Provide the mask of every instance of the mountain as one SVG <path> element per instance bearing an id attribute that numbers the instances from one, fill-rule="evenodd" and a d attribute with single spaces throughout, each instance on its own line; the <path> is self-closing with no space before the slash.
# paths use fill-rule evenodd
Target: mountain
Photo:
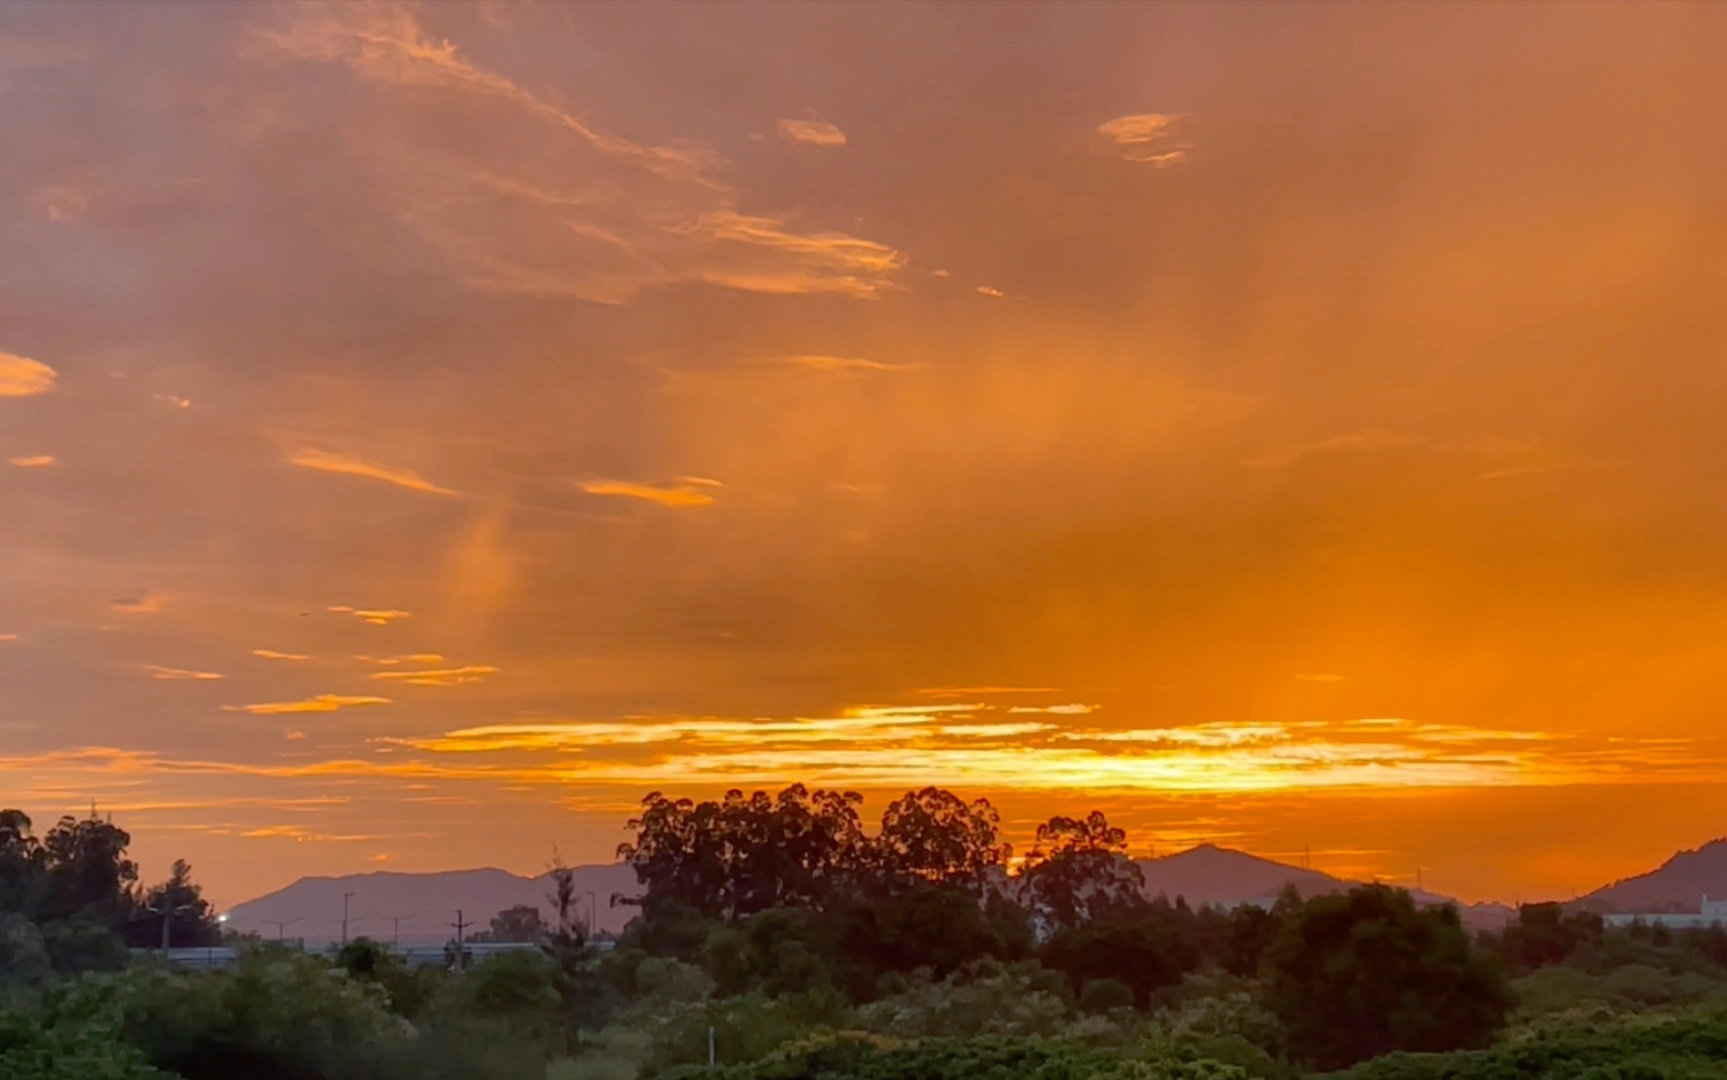
<path id="1" fill-rule="evenodd" d="M 495 913 L 519 904 L 535 905 L 550 920 L 550 876 L 529 878 L 492 868 L 419 874 L 392 872 L 302 879 L 285 888 L 234 907 L 227 914 L 229 928 L 273 938 L 280 934 L 320 942 L 340 940 L 344 893 L 348 897 L 349 935 L 416 943 L 439 943 L 451 939 L 458 909 L 473 931 L 484 930 Z M 1150 896 L 1184 897 L 1191 907 L 1274 897 L 1292 883 L 1304 897 L 1349 889 L 1355 883 L 1326 874 L 1265 859 L 1241 851 L 1205 844 L 1176 854 L 1138 861 Z M 632 870 L 624 864 L 575 867 L 580 910 L 587 912 L 591 893 L 600 931 L 619 933 L 638 908 L 610 905 L 612 895 L 637 896 L 640 890 Z M 1413 890 L 1421 904 L 1456 903 L 1467 925 L 1483 928 L 1500 926 L 1515 913 L 1499 904 L 1466 905 L 1440 895 Z"/>
<path id="2" fill-rule="evenodd" d="M 1136 861 L 1143 874 L 1148 895 L 1183 896 L 1191 907 L 1276 897 L 1288 885 L 1293 885 L 1303 897 L 1343 891 L 1358 883 L 1321 872 L 1293 866 L 1215 845 L 1204 844 L 1185 851 L 1160 858 Z M 1415 901 L 1423 906 L 1456 905 L 1465 924 L 1472 929 L 1498 929 L 1515 916 L 1515 910 L 1498 903 L 1469 904 L 1420 889 L 1411 889 Z"/>
<path id="3" fill-rule="evenodd" d="M 1144 877 L 1148 895 L 1184 896 L 1191 907 L 1277 896 L 1287 884 L 1293 884 L 1305 896 L 1348 888 L 1348 883 L 1324 873 L 1283 864 L 1237 850 L 1205 844 L 1164 857 L 1136 861 Z"/>
<path id="4" fill-rule="evenodd" d="M 1727 838 L 1718 838 L 1697 849 L 1678 852 L 1654 871 L 1617 881 L 1579 899 L 1577 905 L 1591 910 L 1626 913 L 1653 912 L 1698 912 L 1702 896 L 1727 899 Z"/>
<path id="5" fill-rule="evenodd" d="M 472 932 L 485 930 L 493 914 L 519 904 L 536 905 L 549 922 L 554 910 L 546 895 L 552 891 L 551 877 L 526 878 L 495 868 L 428 873 L 377 872 L 360 875 L 303 878 L 280 890 L 236 906 L 227 912 L 227 927 L 242 932 L 254 932 L 266 938 L 281 936 L 319 942 L 341 939 L 344 894 L 348 893 L 349 935 L 414 943 L 440 943 L 452 939 L 458 909 Z M 600 931 L 618 932 L 637 910 L 634 906 L 610 906 L 612 895 L 636 896 L 639 890 L 633 870 L 623 864 L 574 867 L 579 912 L 586 914 L 592 904 Z"/>

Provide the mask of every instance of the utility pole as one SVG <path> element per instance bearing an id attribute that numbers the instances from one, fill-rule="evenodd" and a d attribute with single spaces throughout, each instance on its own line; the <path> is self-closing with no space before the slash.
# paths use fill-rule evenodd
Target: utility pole
<path id="1" fill-rule="evenodd" d="M 590 923 L 587 929 L 587 938 L 591 940 L 598 932 L 597 897 L 595 891 L 588 891 L 586 894 L 590 901 Z"/>
<path id="2" fill-rule="evenodd" d="M 398 915 L 386 917 L 393 923 L 392 938 L 392 947 L 399 951 L 400 946 L 399 927 L 401 922 L 414 917 L 415 916 L 411 915 Z"/>
<path id="3" fill-rule="evenodd" d="M 469 924 L 465 921 L 462 909 L 456 909 L 456 922 L 451 924 L 456 931 L 456 965 L 459 972 L 465 970 L 464 949 L 465 929 Z"/>
<path id="4" fill-rule="evenodd" d="M 352 897 L 356 895 L 354 892 L 345 892 L 343 895 L 343 909 L 341 939 L 343 945 L 348 944 L 349 938 L 349 902 Z"/>
<path id="5" fill-rule="evenodd" d="M 278 943 L 284 942 L 285 938 L 285 927 L 301 921 L 303 917 L 295 917 L 297 918 L 285 920 L 260 920 L 268 925 L 276 925 L 278 929 Z"/>

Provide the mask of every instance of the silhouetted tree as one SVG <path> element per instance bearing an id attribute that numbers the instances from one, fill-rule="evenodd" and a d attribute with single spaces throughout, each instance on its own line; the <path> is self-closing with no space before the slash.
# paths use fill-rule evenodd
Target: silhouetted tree
<path id="1" fill-rule="evenodd" d="M 1528 971 L 1563 962 L 1583 945 L 1600 945 L 1604 931 L 1603 921 L 1599 915 L 1589 912 L 1566 913 L 1559 902 L 1520 905 L 1517 919 L 1504 930 L 1501 940 L 1502 951 L 1507 961 L 1514 969 Z"/>
<path id="2" fill-rule="evenodd" d="M 1503 972 L 1494 958 L 1474 951 L 1454 908 L 1418 909 L 1408 892 L 1375 885 L 1311 899 L 1285 919 L 1264 958 L 1267 1004 L 1288 1029 L 1289 1048 L 1296 1057 L 1322 1069 L 1337 1069 L 1392 1051 L 1443 1051 L 1486 1046 L 1504 1023 L 1512 1000 Z"/>
<path id="3" fill-rule="evenodd" d="M 524 943 L 545 942 L 550 939 L 551 931 L 546 925 L 539 909 L 531 905 L 515 905 L 494 915 L 490 922 L 488 930 L 475 934 L 470 940 L 476 942 L 495 942 Z"/>
<path id="4" fill-rule="evenodd" d="M 931 786 L 909 793 L 887 806 L 874 846 L 875 864 L 882 880 L 896 888 L 919 882 L 953 885 L 978 894 L 984 890 L 994 872 L 999 872 L 1011 855 L 1011 847 L 1000 838 L 999 815 L 986 798 L 968 802 L 948 791 Z"/>
<path id="5" fill-rule="evenodd" d="M 211 906 L 202 896 L 201 887 L 192 882 L 190 865 L 183 860 L 175 860 L 168 880 L 147 890 L 142 896 L 137 910 L 127 925 L 125 932 L 128 943 L 136 947 L 159 947 L 163 940 L 163 919 L 168 920 L 169 945 L 176 948 L 210 946 L 220 942 L 220 929 Z"/>
<path id="6" fill-rule="evenodd" d="M 1037 843 L 1027 858 L 1020 878 L 1023 901 L 1047 929 L 1075 926 L 1113 912 L 1122 912 L 1145 903 L 1143 874 L 1126 855 L 1127 837 L 1125 830 L 1110 825 L 1102 812 L 1094 811 L 1084 819 L 1055 816 L 1037 829 Z"/>
<path id="7" fill-rule="evenodd" d="M 131 839 L 125 831 L 93 816 L 82 820 L 64 816 L 42 840 L 48 878 L 47 913 L 49 918 L 67 918 L 80 913 L 114 926 L 122 925 L 133 908 L 133 892 L 138 876 L 137 865 L 125 856 Z"/>
<path id="8" fill-rule="evenodd" d="M 837 883 L 856 873 L 864 837 L 855 807 L 862 801 L 858 794 L 818 791 L 813 796 L 799 783 L 773 797 L 761 790 L 747 797 L 739 790 L 728 791 L 721 801 L 671 800 L 656 792 L 644 799 L 641 816 L 627 823 L 636 840 L 619 846 L 619 858 L 631 864 L 652 901 L 693 908 L 707 918 L 731 920 L 774 908 L 818 905 Z"/>

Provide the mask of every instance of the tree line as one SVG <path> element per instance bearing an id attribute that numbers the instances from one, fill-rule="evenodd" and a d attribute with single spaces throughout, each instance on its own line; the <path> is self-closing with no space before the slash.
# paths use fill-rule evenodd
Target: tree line
<path id="1" fill-rule="evenodd" d="M 1270 908 L 1247 904 L 1228 910 L 1146 895 L 1140 868 L 1127 856 L 1127 834 L 1098 811 L 1079 819 L 1056 815 L 1037 828 L 1033 849 L 1016 862 L 991 803 L 932 787 L 910 792 L 887 805 L 873 834 L 863 828 L 860 795 L 792 786 L 778 793 L 733 791 L 708 802 L 649 794 L 619 851 L 645 888 L 641 915 L 628 926 L 620 948 L 703 964 L 722 993 L 798 993 L 832 985 L 865 1002 L 921 969 L 940 979 L 979 961 L 1035 962 L 1063 978 L 1081 1003 L 1145 1009 L 1204 965 L 1260 981 L 1265 1006 L 1281 1020 L 1294 1058 L 1331 1069 L 1395 1050 L 1445 1050 L 1486 1045 L 1501 1028 L 1512 1003 L 1501 958 L 1477 947 L 1452 908 L 1420 908 L 1405 891 L 1375 885 L 1306 900 L 1290 890 Z"/>
<path id="2" fill-rule="evenodd" d="M 200 946 L 218 943 L 221 929 L 185 861 L 176 861 L 167 880 L 147 887 L 140 882 L 137 865 L 127 854 L 132 839 L 125 830 L 93 814 L 87 818 L 63 817 L 39 837 L 29 816 L 19 809 L 0 809 L 0 965 L 14 979 L 52 971 L 111 970 L 124 965 L 127 947 Z"/>

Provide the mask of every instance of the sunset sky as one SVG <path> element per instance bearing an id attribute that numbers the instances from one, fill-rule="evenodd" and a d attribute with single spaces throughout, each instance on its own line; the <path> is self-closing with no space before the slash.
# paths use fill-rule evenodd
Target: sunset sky
<path id="1" fill-rule="evenodd" d="M 6 4 L 0 21 L 0 801 L 50 821 L 95 804 L 133 832 L 147 878 L 181 855 L 224 906 L 309 874 L 495 866 L 538 873 L 556 845 L 571 862 L 607 860 L 640 796 L 805 782 L 865 790 L 870 812 L 914 784 L 989 795 L 1022 841 L 1040 815 L 1103 808 L 1144 855 L 1210 840 L 1340 873 L 1414 883 L 1468 899 L 1569 897 L 1727 832 L 1727 10 L 1711 5 L 472 4 Z"/>

